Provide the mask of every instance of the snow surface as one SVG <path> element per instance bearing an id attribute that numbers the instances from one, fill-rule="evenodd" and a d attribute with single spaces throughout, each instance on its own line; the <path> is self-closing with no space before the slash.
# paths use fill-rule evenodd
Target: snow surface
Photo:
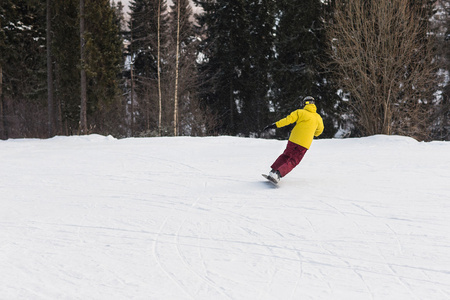
<path id="1" fill-rule="evenodd" d="M 57 137 L 46 140 L 29 139 L 0 141 L 0 299 L 450 299 L 450 142 L 421 143 L 406 137 L 386 136 L 337 140 L 316 140 L 300 165 L 281 181 L 279 188 L 274 188 L 259 174 L 268 172 L 270 165 L 284 149 L 286 141 L 226 137 L 117 139 L 95 135 L 81 137 Z"/>

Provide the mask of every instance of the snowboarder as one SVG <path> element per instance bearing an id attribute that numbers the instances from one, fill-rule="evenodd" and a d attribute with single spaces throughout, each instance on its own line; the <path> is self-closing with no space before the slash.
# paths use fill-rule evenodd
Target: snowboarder
<path id="1" fill-rule="evenodd" d="M 286 176 L 292 169 L 298 165 L 311 145 L 314 136 L 318 136 L 323 132 L 324 128 L 323 121 L 320 115 L 316 111 L 315 98 L 308 96 L 303 99 L 304 108 L 295 110 L 287 117 L 265 127 L 264 130 L 274 129 L 286 126 L 295 122 L 296 124 L 291 133 L 285 150 L 272 165 L 268 177 L 268 179 L 275 183 L 278 183 L 282 177 Z"/>

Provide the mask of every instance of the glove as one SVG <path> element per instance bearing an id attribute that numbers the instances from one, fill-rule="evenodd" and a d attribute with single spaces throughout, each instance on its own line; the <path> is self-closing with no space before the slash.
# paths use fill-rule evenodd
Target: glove
<path id="1" fill-rule="evenodd" d="M 263 131 L 266 131 L 270 129 L 276 129 L 277 127 L 275 123 L 273 123 L 269 125 L 264 128 Z"/>

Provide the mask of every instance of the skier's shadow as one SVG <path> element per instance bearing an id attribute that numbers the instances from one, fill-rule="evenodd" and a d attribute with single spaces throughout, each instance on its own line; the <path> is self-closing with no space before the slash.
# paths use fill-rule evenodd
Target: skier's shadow
<path id="1" fill-rule="evenodd" d="M 270 182 L 271 181 L 265 180 L 263 180 L 259 182 L 261 183 L 261 184 L 270 189 L 278 189 L 279 187 L 279 186 L 275 184 Z"/>

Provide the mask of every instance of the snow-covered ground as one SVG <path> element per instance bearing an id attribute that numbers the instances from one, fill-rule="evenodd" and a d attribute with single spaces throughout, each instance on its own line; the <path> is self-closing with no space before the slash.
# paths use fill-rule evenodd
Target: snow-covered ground
<path id="1" fill-rule="evenodd" d="M 450 299 L 450 142 L 419 143 L 410 138 L 381 136 L 339 140 L 316 140 L 300 165 L 275 188 L 261 177 L 285 147 L 286 141 L 237 138 L 232 137 L 117 139 L 95 135 L 83 137 L 58 137 L 47 140 L 28 139 L 0 141 L 0 299 L 315 299 Z"/>

